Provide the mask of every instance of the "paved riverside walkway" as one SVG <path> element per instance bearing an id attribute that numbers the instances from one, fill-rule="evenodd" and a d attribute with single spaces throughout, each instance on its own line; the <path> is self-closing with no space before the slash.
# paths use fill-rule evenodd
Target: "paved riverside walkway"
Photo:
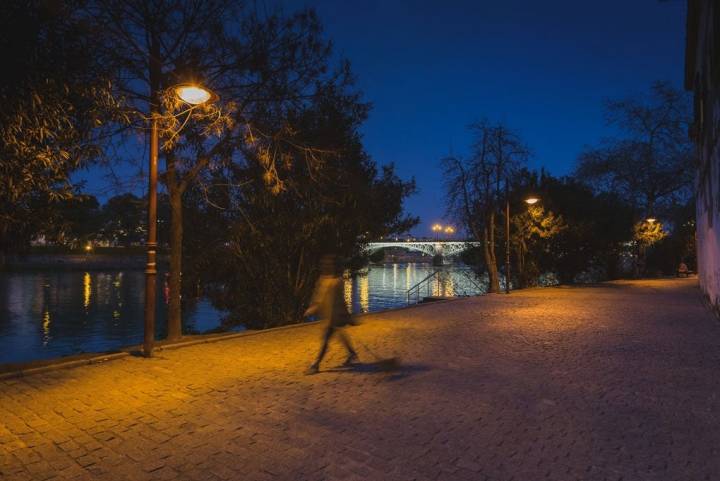
<path id="1" fill-rule="evenodd" d="M 428 305 L 369 316 L 349 332 L 381 355 L 400 355 L 406 368 L 394 376 L 367 367 L 351 371 L 335 370 L 308 377 L 302 374 L 319 345 L 320 326 L 314 325 L 163 352 L 152 360 L 130 357 L 101 364 L 0 381 L 0 480 L 59 479 L 116 480 L 413 480 L 626 480 L 719 480 L 720 472 L 720 323 L 702 306 L 695 279 L 609 283 L 599 287 L 536 289 Z M 323 367 L 331 368 L 343 360 L 336 345 Z"/>

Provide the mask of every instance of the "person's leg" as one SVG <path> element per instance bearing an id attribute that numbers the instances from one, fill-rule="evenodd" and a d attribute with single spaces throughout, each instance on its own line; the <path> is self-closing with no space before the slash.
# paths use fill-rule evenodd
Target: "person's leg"
<path id="1" fill-rule="evenodd" d="M 354 349 L 350 340 L 350 338 L 346 333 L 344 328 L 340 328 L 337 330 L 337 334 L 340 340 L 343 344 L 348 352 L 348 356 L 344 364 L 350 364 L 358 360 L 357 352 Z"/>
<path id="2" fill-rule="evenodd" d="M 334 333 L 335 329 L 332 325 L 328 325 L 324 333 L 321 346 L 320 351 L 316 360 L 311 366 L 310 370 L 316 372 L 319 370 L 319 366 L 327 351 L 330 339 Z"/>

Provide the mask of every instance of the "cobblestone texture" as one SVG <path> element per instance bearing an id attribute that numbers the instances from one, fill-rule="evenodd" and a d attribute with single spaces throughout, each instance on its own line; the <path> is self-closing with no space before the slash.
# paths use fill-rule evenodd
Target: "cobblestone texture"
<path id="1" fill-rule="evenodd" d="M 319 346 L 320 327 L 311 326 L 163 352 L 153 359 L 131 358 L 0 382 L 0 480 L 341 480 L 554 480 L 720 480 L 720 325 L 703 307 L 693 279 L 612 283 L 601 287 L 542 289 L 468 299 L 369 316 L 349 333 L 378 353 L 402 356 L 404 370 L 391 376 L 366 366 L 351 371 L 329 370 L 314 376 L 301 375 Z M 332 369 L 342 361 L 342 352 L 335 344 L 323 368 Z M 360 347 L 361 357 L 369 361 L 372 356 Z"/>

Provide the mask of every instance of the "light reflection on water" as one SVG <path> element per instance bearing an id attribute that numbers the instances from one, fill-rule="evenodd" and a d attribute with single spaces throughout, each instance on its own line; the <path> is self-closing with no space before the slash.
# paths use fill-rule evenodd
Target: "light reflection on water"
<path id="1" fill-rule="evenodd" d="M 101 352 L 142 343 L 145 280 L 143 271 L 15 271 L 0 273 L 0 363 L 18 362 L 59 357 L 84 352 Z M 436 269 L 426 264 L 387 264 L 369 268 L 365 274 L 345 278 L 345 300 L 356 313 L 406 306 L 407 290 Z M 184 332 L 204 332 L 218 327 L 223 315 L 206 300 L 201 300 L 184 310 Z M 454 268 L 445 268 L 447 275 L 427 285 L 420 295 L 436 295 L 471 294 L 467 280 Z M 166 290 L 159 286 L 157 321 L 159 339 L 165 337 L 166 319 Z"/>
<path id="2" fill-rule="evenodd" d="M 398 307 L 407 306 L 407 290 L 439 269 L 428 264 L 407 263 L 409 264 L 387 264 L 380 266 L 372 266 L 365 272 L 352 276 L 345 275 L 345 298 L 353 313 L 363 313 Z M 459 266 L 446 266 L 441 269 L 441 274 L 433 278 L 420 289 L 420 297 L 431 296 L 475 295 L 484 292 L 483 283 L 473 279 L 467 268 Z"/>
<path id="3" fill-rule="evenodd" d="M 0 273 L 0 363 L 17 362 L 53 358 L 83 352 L 101 352 L 142 342 L 144 303 L 144 271 L 15 271 Z M 202 300 L 184 312 L 184 332 L 200 332 L 218 327 L 222 315 L 206 301 Z M 164 337 L 165 323 L 165 301 L 159 296 L 157 319 L 158 337 Z"/>

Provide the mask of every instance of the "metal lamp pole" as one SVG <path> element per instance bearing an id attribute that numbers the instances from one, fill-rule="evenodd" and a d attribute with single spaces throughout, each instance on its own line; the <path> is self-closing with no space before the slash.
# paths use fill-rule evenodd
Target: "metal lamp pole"
<path id="1" fill-rule="evenodd" d="M 157 267 L 156 263 L 157 253 L 157 182 L 158 160 L 158 115 L 153 107 L 151 122 L 150 140 L 149 175 L 148 202 L 148 235 L 146 243 L 147 253 L 147 260 L 145 272 L 146 283 L 145 288 L 144 333 L 143 353 L 147 357 L 151 357 L 155 341 L 156 299 L 156 285 Z"/>
<path id="2" fill-rule="evenodd" d="M 505 293 L 509 295 L 510 289 L 510 208 L 509 191 L 508 180 L 506 177 L 505 186 L 505 198 L 506 202 L 505 209 L 505 235 L 506 239 L 505 254 Z"/>
<path id="3" fill-rule="evenodd" d="M 144 321 L 144 332 L 143 355 L 151 358 L 155 342 L 157 284 L 156 280 L 157 274 L 157 188 L 159 143 L 158 122 L 160 117 L 158 93 L 159 87 L 159 65 L 156 59 L 160 57 L 157 53 L 151 57 L 151 118 L 149 170 L 148 207 L 148 234 L 146 244 L 147 252 Z M 218 96 L 207 88 L 193 84 L 180 84 L 175 87 L 175 94 L 179 99 L 193 107 L 218 100 Z"/>

